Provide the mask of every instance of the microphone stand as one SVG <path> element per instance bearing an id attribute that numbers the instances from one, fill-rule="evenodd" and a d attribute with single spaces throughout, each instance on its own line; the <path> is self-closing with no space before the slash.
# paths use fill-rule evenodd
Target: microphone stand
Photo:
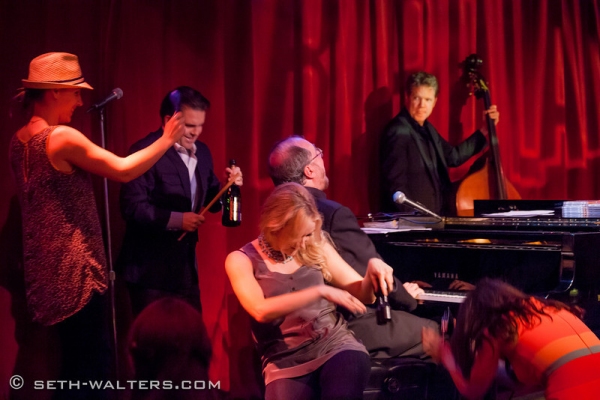
<path id="1" fill-rule="evenodd" d="M 114 348 L 114 355 L 115 376 L 118 380 L 119 374 L 118 344 L 117 339 L 115 296 L 115 280 L 116 276 L 113 267 L 112 244 L 110 218 L 110 214 L 108 192 L 108 180 L 105 176 L 103 179 L 104 210 L 107 246 L 107 260 L 109 272 L 109 282 L 112 328 Z M 106 150 L 105 131 L 105 107 L 103 106 L 98 108 L 100 121 L 101 147 Z"/>

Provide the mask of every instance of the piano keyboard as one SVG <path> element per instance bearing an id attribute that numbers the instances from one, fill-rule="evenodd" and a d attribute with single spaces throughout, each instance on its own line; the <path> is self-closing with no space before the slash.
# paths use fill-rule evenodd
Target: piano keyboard
<path id="1" fill-rule="evenodd" d="M 420 294 L 415 298 L 418 300 L 431 301 L 451 303 L 461 303 L 464 301 L 467 292 L 445 291 L 436 290 L 428 289 L 424 289 L 425 293 L 424 294 Z"/>

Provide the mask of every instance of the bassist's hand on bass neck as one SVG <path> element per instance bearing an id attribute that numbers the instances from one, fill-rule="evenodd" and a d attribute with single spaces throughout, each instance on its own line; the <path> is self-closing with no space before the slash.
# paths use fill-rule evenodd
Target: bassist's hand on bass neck
<path id="1" fill-rule="evenodd" d="M 483 116 L 483 122 L 480 130 L 489 141 L 488 118 L 494 122 L 494 126 L 498 126 L 500 113 L 499 113 L 496 105 L 492 105 L 488 110 L 484 111 Z"/>

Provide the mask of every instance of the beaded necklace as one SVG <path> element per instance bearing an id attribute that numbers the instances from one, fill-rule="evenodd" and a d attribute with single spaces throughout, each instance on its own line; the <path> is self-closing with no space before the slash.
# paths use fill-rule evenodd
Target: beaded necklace
<path id="1" fill-rule="evenodd" d="M 258 242 L 261 249 L 264 254 L 269 258 L 273 260 L 278 263 L 286 264 L 294 259 L 294 257 L 289 255 L 285 255 L 281 252 L 272 248 L 272 247 L 266 240 L 261 233 L 258 238 Z"/>

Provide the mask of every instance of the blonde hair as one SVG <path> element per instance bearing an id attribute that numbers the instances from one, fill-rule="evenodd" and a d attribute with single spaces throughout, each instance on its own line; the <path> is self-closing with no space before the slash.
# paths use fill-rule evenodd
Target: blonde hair
<path id="1" fill-rule="evenodd" d="M 331 242 L 327 234 L 321 230 L 322 218 L 311 195 L 302 185 L 295 183 L 285 183 L 276 187 L 264 203 L 259 224 L 261 232 L 267 242 L 273 243 L 276 236 L 281 240 L 288 239 L 279 235 L 286 228 L 292 232 L 296 231 L 300 223 L 306 219 L 312 219 L 315 223 L 315 230 L 310 240 L 306 243 L 304 248 L 299 249 L 296 256 L 303 265 L 320 270 L 325 280 L 329 282 L 332 278 L 326 267 L 327 262 L 322 245 Z"/>

